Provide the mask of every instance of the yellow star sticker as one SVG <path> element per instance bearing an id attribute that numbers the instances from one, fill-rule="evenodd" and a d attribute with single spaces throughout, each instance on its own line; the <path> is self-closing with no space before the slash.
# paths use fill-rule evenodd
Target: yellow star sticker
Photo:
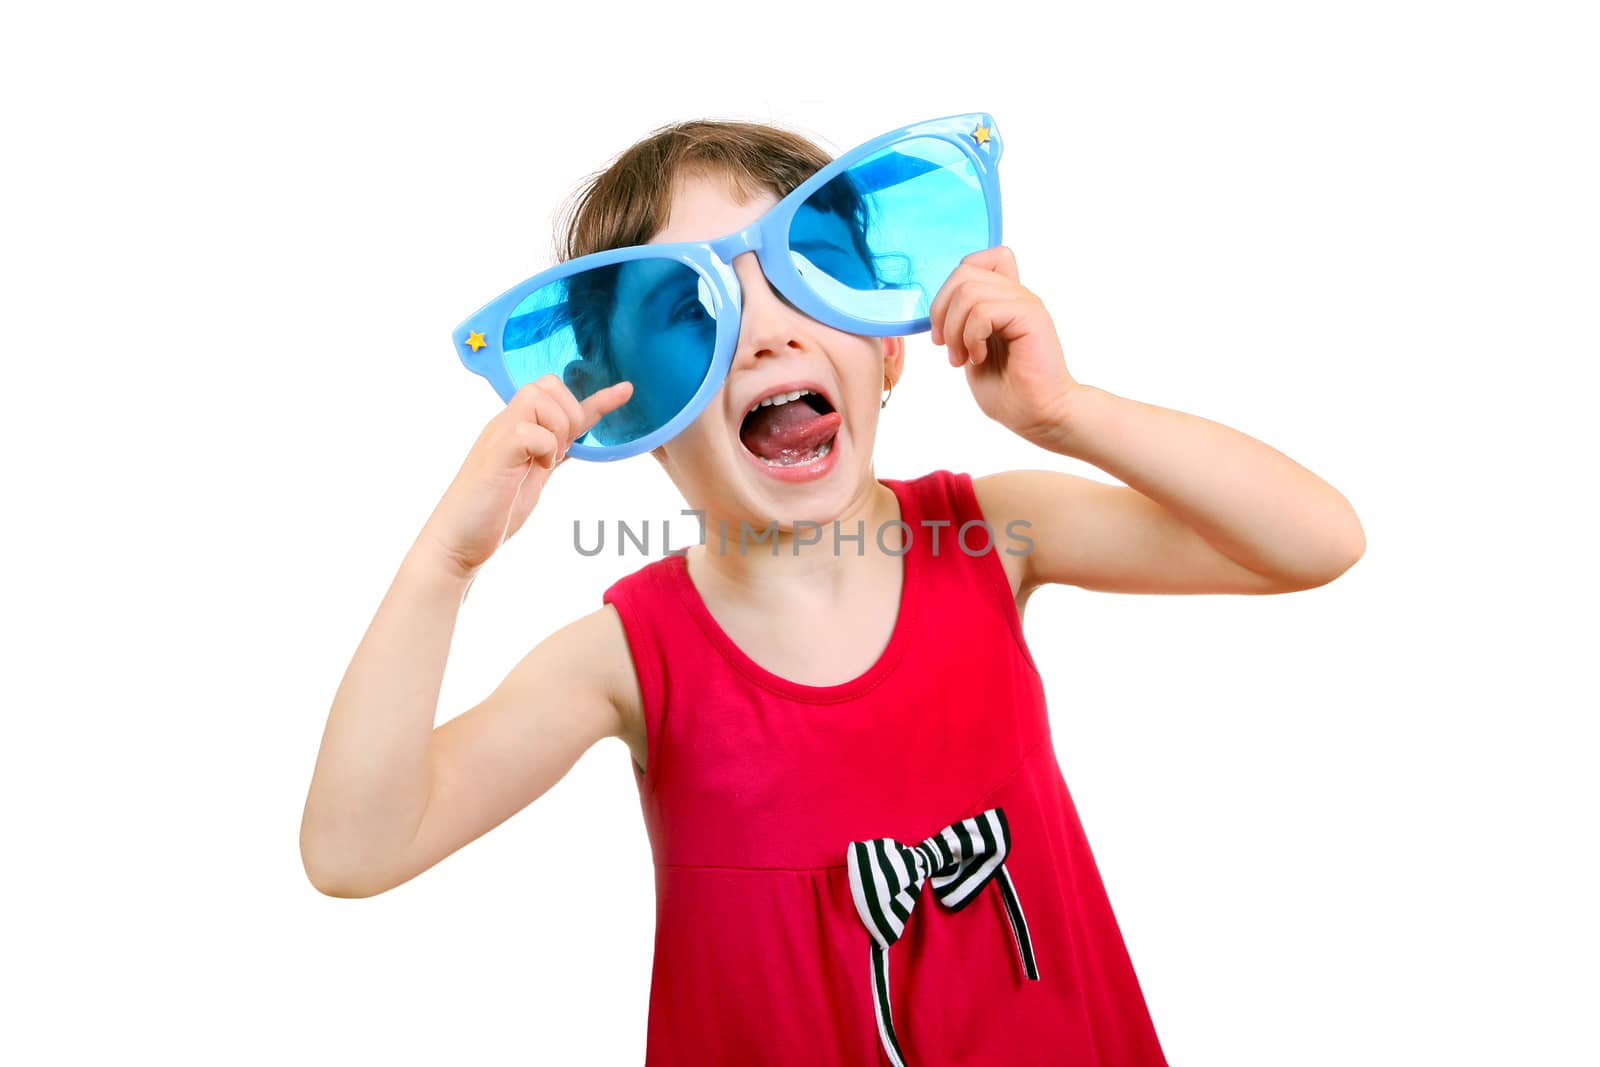
<path id="1" fill-rule="evenodd" d="M 989 142 L 990 136 L 990 128 L 980 125 L 971 133 L 977 143 L 981 145 Z"/>
<path id="2" fill-rule="evenodd" d="M 487 345 L 482 332 L 473 331 L 469 333 L 466 343 L 474 353 Z"/>

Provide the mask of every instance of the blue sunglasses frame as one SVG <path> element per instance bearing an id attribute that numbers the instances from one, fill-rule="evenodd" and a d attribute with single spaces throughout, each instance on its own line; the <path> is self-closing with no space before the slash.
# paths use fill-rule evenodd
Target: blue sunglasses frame
<path id="1" fill-rule="evenodd" d="M 863 336 L 899 336 L 925 332 L 932 325 L 927 315 L 901 323 L 870 321 L 846 314 L 826 303 L 801 277 L 789 254 L 788 239 L 794 215 L 813 192 L 873 154 L 912 138 L 935 138 L 959 147 L 976 169 L 987 208 L 990 248 L 1001 243 L 1001 206 L 997 167 L 1004 145 L 989 114 L 977 112 L 924 121 L 883 134 L 847 152 L 808 178 L 750 226 L 714 240 L 629 246 L 581 256 L 556 265 L 512 287 L 468 317 L 452 333 L 453 344 L 465 368 L 487 380 L 506 403 L 518 392 L 507 372 L 502 344 L 509 316 L 528 295 L 553 282 L 589 269 L 640 259 L 667 259 L 689 266 L 699 274 L 711 294 L 716 325 L 715 351 L 702 381 L 683 409 L 658 429 L 635 440 L 613 446 L 573 442 L 568 452 L 569 457 L 599 461 L 614 461 L 647 452 L 670 440 L 699 416 L 725 381 L 737 343 L 743 294 L 731 261 L 741 253 L 753 251 L 768 282 L 804 314 L 835 329 Z"/>

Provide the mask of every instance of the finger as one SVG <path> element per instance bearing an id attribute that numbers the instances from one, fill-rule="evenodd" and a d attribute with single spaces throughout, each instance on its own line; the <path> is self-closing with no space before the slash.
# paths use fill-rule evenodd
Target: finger
<path id="1" fill-rule="evenodd" d="M 987 352 L 987 341 L 993 330 L 990 317 L 991 313 L 989 302 L 983 301 L 974 305 L 964 323 L 961 342 L 968 361 L 975 365 L 981 364 Z"/>
<path id="2" fill-rule="evenodd" d="M 945 317 L 945 325 L 948 331 L 944 336 L 947 341 L 953 341 L 950 353 L 952 357 L 957 355 L 961 329 L 968 317 L 973 306 L 984 300 L 1008 299 L 1014 295 L 1015 287 L 1006 281 L 996 279 L 990 274 L 987 280 L 975 280 L 962 285 L 952 296 Z"/>
<path id="3" fill-rule="evenodd" d="M 966 361 L 966 352 L 962 340 L 966 315 L 970 314 L 970 304 L 964 304 L 959 315 L 947 311 L 941 335 L 947 347 L 947 359 L 952 367 L 959 367 Z"/>
<path id="4" fill-rule="evenodd" d="M 570 433 L 572 428 L 569 417 L 558 399 L 546 389 L 541 389 L 534 402 L 537 423 L 552 431 L 563 451 L 571 438 Z"/>
<path id="5" fill-rule="evenodd" d="M 569 448 L 573 441 L 584 432 L 584 413 L 581 406 L 569 387 L 560 379 L 552 374 L 539 379 L 546 391 L 556 402 L 565 416 L 568 436 L 563 437 L 563 449 Z"/>
<path id="6" fill-rule="evenodd" d="M 959 367 L 967 363 L 974 353 L 964 339 L 973 308 L 986 301 L 1003 299 L 1009 295 L 1008 283 L 998 282 L 984 287 L 973 284 L 963 287 L 952 301 L 953 305 L 946 315 L 944 336 L 949 352 L 949 360 L 952 366 Z"/>
<path id="7" fill-rule="evenodd" d="M 597 391 L 582 401 L 581 406 L 583 414 L 582 433 L 586 431 L 607 414 L 626 403 L 632 397 L 633 389 L 632 381 L 622 380 Z"/>
<path id="8" fill-rule="evenodd" d="M 540 391 L 530 382 L 518 388 L 503 408 L 487 420 L 480 434 L 480 441 L 508 434 L 517 422 L 531 417 L 535 396 Z"/>
<path id="9" fill-rule="evenodd" d="M 938 293 L 930 306 L 930 322 L 932 326 L 932 340 L 934 344 L 945 344 L 951 333 L 951 321 L 950 304 L 963 289 L 975 284 L 987 287 L 1015 284 L 1014 280 L 998 273 L 964 261 L 952 273 Z"/>
<path id="10" fill-rule="evenodd" d="M 517 452 L 519 465 L 524 465 L 530 460 L 547 469 L 554 469 L 559 443 L 554 433 L 546 427 L 535 422 L 524 420 L 513 426 L 512 436 Z"/>
<path id="11" fill-rule="evenodd" d="M 999 245 L 995 247 L 975 252 L 963 258 L 962 263 L 998 273 L 1014 282 L 1021 282 L 1014 254 L 1008 246 Z"/>
<path id="12" fill-rule="evenodd" d="M 930 339 L 933 344 L 939 345 L 943 344 L 942 328 L 946 307 L 953 289 L 959 283 L 953 273 L 941 286 L 930 306 L 929 312 L 930 326 Z"/>
<path id="13" fill-rule="evenodd" d="M 962 337 L 963 344 L 973 364 L 980 365 L 985 361 L 989 353 L 989 344 L 991 337 L 1003 347 L 1004 339 L 999 333 L 1018 320 L 1020 313 L 1020 302 L 1000 300 L 979 301 L 968 316 Z"/>
<path id="14" fill-rule="evenodd" d="M 945 343 L 949 333 L 949 306 L 956 293 L 973 278 L 973 272 L 965 269 L 963 265 L 959 264 L 941 287 L 930 306 L 929 314 L 932 334 L 931 339 L 934 344 L 941 345 Z"/>
<path id="15" fill-rule="evenodd" d="M 541 384 L 545 378 L 555 379 L 554 374 L 547 374 L 520 387 L 508 403 L 508 408 L 514 409 L 511 417 L 511 421 L 520 421 L 527 418 L 536 405 L 538 398 L 546 389 Z"/>

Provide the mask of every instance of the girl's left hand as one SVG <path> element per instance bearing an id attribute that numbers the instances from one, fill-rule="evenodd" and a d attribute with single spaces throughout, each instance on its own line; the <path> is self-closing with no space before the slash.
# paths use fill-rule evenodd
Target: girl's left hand
<path id="1" fill-rule="evenodd" d="M 1039 298 L 1020 284 L 1015 259 L 1010 249 L 1003 245 L 967 255 L 938 292 L 930 308 L 932 342 L 948 346 L 951 366 L 965 366 L 969 387 L 983 412 L 1028 440 L 1037 440 L 1063 423 L 1068 393 L 1079 384 L 1069 375 L 1053 321 Z"/>

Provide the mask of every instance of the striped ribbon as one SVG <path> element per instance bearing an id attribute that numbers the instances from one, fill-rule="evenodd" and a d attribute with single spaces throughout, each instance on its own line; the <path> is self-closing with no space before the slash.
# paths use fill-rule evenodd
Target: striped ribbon
<path id="1" fill-rule="evenodd" d="M 1002 809 L 995 807 L 944 828 L 916 846 L 908 846 L 890 837 L 850 842 L 847 851 L 850 885 L 856 908 L 871 935 L 870 956 L 875 1010 L 882 1044 L 894 1067 L 906 1067 L 890 1010 L 888 949 L 899 939 L 925 882 L 931 882 L 936 896 L 950 911 L 961 911 L 992 879 L 998 885 L 1027 979 L 1038 980 L 1039 976 L 1027 927 L 1016 891 L 1004 864 L 1011 847 L 1010 830 Z"/>

